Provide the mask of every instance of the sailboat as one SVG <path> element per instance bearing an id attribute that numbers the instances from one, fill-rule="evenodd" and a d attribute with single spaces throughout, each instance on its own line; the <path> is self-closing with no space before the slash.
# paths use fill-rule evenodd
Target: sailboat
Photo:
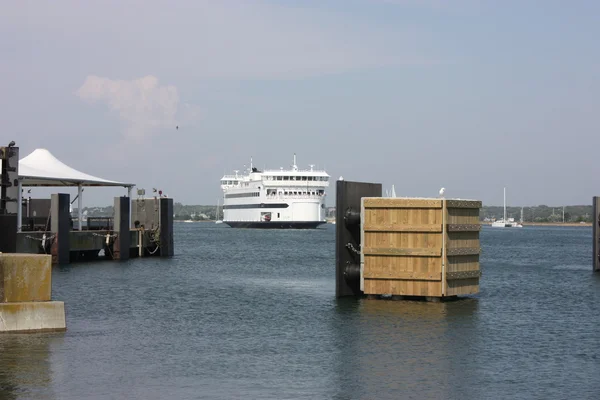
<path id="1" fill-rule="evenodd" d="M 504 188 L 504 214 L 503 219 L 495 221 L 490 225 L 493 227 L 503 227 L 501 228 L 508 227 L 506 228 L 515 227 L 522 227 L 522 224 L 520 224 L 513 219 L 515 218 L 508 218 L 507 220 L 506 203 L 506 188 Z"/>
<path id="2" fill-rule="evenodd" d="M 218 199 L 217 210 L 216 209 L 216 214 L 215 219 L 216 217 L 215 224 L 222 224 L 223 222 L 223 221 L 219 219 L 220 214 L 219 209 L 220 203 L 220 199 Z"/>
<path id="3" fill-rule="evenodd" d="M 386 197 L 390 197 L 394 198 L 397 197 L 396 194 L 394 185 L 392 183 L 391 190 L 386 190 Z"/>

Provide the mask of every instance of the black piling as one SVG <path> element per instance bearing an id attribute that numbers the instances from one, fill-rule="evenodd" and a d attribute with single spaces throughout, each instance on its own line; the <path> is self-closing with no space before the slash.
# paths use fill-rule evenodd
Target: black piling
<path id="1" fill-rule="evenodd" d="M 19 191 L 18 184 L 18 167 L 19 147 L 6 147 L 2 146 L 0 149 L 0 252 L 9 253 L 16 253 L 17 245 L 17 212 Z"/>
<path id="2" fill-rule="evenodd" d="M 129 259 L 130 255 L 131 240 L 130 227 L 130 198 L 125 196 L 114 198 L 114 232 L 117 236 L 114 243 L 112 254 L 114 259 L 124 261 Z"/>
<path id="3" fill-rule="evenodd" d="M 367 183 L 338 180 L 336 186 L 336 297 L 352 296 L 361 295 L 360 284 L 360 250 L 361 246 L 360 231 L 360 221 L 361 199 L 365 197 L 382 197 L 382 185 L 377 183 Z"/>
<path id="4" fill-rule="evenodd" d="M 160 198 L 160 213 L 159 211 L 160 219 L 159 223 L 160 229 L 160 257 L 170 257 L 174 255 L 173 223 L 173 198 Z"/>
<path id="5" fill-rule="evenodd" d="M 600 197 L 594 195 L 593 200 L 593 219 L 592 223 L 593 227 L 593 272 L 600 272 Z"/>
<path id="6" fill-rule="evenodd" d="M 53 236 L 52 249 L 52 264 L 68 264 L 70 261 L 70 206 L 70 195 L 63 193 L 51 194 L 51 231 Z"/>

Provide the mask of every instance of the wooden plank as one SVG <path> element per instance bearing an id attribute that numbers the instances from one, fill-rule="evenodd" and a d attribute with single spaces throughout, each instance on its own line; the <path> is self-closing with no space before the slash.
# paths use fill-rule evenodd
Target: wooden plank
<path id="1" fill-rule="evenodd" d="M 448 272 L 446 276 L 447 281 L 448 280 L 452 280 L 467 279 L 478 278 L 482 275 L 481 270 L 469 270 L 471 271 L 466 271 Z"/>
<path id="2" fill-rule="evenodd" d="M 464 248 L 455 248 L 447 249 L 447 255 L 448 257 L 453 256 L 472 255 L 476 255 L 480 254 L 480 248 L 470 248 L 466 247 Z"/>
<path id="3" fill-rule="evenodd" d="M 448 219 L 448 215 L 447 200 L 443 200 L 442 221 L 443 230 L 442 237 L 442 248 L 441 271 L 442 280 L 441 291 L 441 295 L 444 296 L 446 291 L 447 284 L 446 279 L 446 265 L 448 261 L 448 255 L 447 251 L 448 243 L 447 244 L 448 236 L 447 229 L 448 225 L 447 221 Z"/>
<path id="4" fill-rule="evenodd" d="M 450 232 L 479 232 L 481 229 L 481 224 L 448 224 L 447 227 L 447 231 Z"/>
<path id="5" fill-rule="evenodd" d="M 440 224 L 393 224 L 364 223 L 363 227 L 363 231 L 366 232 L 425 232 L 442 233 L 442 225 Z"/>
<path id="6" fill-rule="evenodd" d="M 476 208 L 478 209 L 482 207 L 482 201 L 468 200 L 447 200 L 447 208 Z"/>
<path id="7" fill-rule="evenodd" d="M 438 208 L 442 208 L 442 201 L 434 199 L 423 199 L 411 198 L 407 199 L 403 198 L 364 198 L 363 203 L 365 208 Z"/>
<path id="8" fill-rule="evenodd" d="M 364 279 L 373 279 L 396 280 L 410 280 L 433 281 L 441 281 L 441 273 L 425 273 L 413 271 L 395 271 L 391 272 L 364 272 Z"/>
<path id="9" fill-rule="evenodd" d="M 363 249 L 363 255 L 379 255 L 402 256 L 425 256 L 432 257 L 441 256 L 441 248 L 378 248 L 368 247 Z"/>

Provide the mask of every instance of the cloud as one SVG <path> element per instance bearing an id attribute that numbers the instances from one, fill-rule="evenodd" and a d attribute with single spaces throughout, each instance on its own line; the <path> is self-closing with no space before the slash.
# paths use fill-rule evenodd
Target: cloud
<path id="1" fill-rule="evenodd" d="M 199 119 L 199 112 L 197 107 L 189 104 L 181 104 L 177 88 L 171 85 L 160 85 L 157 77 L 150 75 L 129 81 L 125 80 L 114 80 L 107 78 L 90 75 L 75 93 L 80 98 L 91 103 L 101 102 L 106 104 L 112 113 L 117 115 L 124 126 L 123 133 L 125 139 L 138 141 L 154 134 L 162 129 L 173 129 L 177 126 L 184 123 L 188 125 L 195 122 Z"/>

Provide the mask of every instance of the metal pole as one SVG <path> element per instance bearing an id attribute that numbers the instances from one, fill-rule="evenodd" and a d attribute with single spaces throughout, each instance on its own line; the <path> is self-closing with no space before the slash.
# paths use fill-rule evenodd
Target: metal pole
<path id="1" fill-rule="evenodd" d="M 17 232 L 21 232 L 22 228 L 22 183 L 20 179 L 18 182 L 17 207 Z"/>
<path id="2" fill-rule="evenodd" d="M 82 221 L 82 215 L 83 217 L 82 210 L 82 186 L 80 183 L 78 186 L 78 230 L 81 231 L 83 226 Z"/>
<path id="3" fill-rule="evenodd" d="M 593 259 L 592 263 L 594 272 L 600 272 L 600 197 L 594 195 L 593 200 L 593 215 L 592 219 L 593 231 Z"/>

